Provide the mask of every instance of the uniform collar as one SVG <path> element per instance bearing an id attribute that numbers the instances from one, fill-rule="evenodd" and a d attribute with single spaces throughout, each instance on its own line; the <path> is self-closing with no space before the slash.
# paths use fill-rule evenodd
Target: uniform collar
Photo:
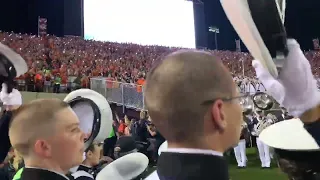
<path id="1" fill-rule="evenodd" d="M 162 151 L 165 152 L 179 153 L 196 154 L 201 154 L 210 155 L 219 156 L 223 156 L 223 153 L 222 152 L 212 151 L 214 150 L 203 149 L 187 148 L 169 148 L 165 150 Z"/>
<path id="2" fill-rule="evenodd" d="M 35 169 L 36 171 L 36 169 L 40 170 L 44 170 L 47 171 L 52 172 L 60 176 L 61 176 L 67 180 L 69 180 L 69 178 L 65 175 L 58 172 L 46 169 L 37 167 L 33 167 L 27 166 L 25 168 L 31 169 Z"/>
<path id="3" fill-rule="evenodd" d="M 92 167 L 89 167 L 83 164 L 82 164 L 78 167 L 77 171 L 84 170 L 82 171 L 90 172 L 92 169 Z"/>

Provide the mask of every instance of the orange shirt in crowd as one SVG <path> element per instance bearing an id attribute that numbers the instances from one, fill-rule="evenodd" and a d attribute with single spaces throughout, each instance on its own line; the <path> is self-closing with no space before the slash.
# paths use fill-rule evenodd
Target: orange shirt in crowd
<path id="1" fill-rule="evenodd" d="M 137 92 L 142 92 L 142 87 L 145 83 L 145 80 L 141 78 L 141 80 L 140 78 L 137 82 L 138 87 L 137 85 Z"/>
<path id="2" fill-rule="evenodd" d="M 124 134 L 125 133 L 125 129 L 126 127 L 125 123 L 120 123 L 119 127 L 118 128 L 118 132 Z"/>
<path id="3" fill-rule="evenodd" d="M 99 72 L 97 70 L 93 70 L 92 72 L 93 76 L 99 76 Z"/>
<path id="4" fill-rule="evenodd" d="M 108 89 L 114 88 L 113 87 L 113 82 L 111 82 L 115 80 L 111 77 L 107 77 L 109 78 L 106 78 L 107 82 L 106 84 Z"/>
<path id="5" fill-rule="evenodd" d="M 42 75 L 38 73 L 37 73 L 34 78 L 36 79 L 34 79 L 36 83 L 37 81 L 37 83 L 42 81 Z"/>
<path id="6" fill-rule="evenodd" d="M 62 84 L 67 84 L 68 78 L 67 76 L 63 75 L 61 81 Z"/>

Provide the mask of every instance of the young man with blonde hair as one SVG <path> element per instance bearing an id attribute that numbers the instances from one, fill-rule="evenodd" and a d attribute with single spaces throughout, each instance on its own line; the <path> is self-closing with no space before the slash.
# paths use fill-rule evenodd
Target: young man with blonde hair
<path id="1" fill-rule="evenodd" d="M 12 146 L 23 156 L 25 163 L 25 168 L 21 175 L 21 180 L 31 180 L 44 179 L 48 180 L 52 179 L 57 180 L 62 180 L 69 179 L 64 175 L 71 168 L 82 163 L 84 148 L 84 140 L 85 136 L 79 126 L 79 119 L 66 102 L 58 99 L 39 99 L 23 105 L 15 111 L 9 130 L 9 135 Z"/>

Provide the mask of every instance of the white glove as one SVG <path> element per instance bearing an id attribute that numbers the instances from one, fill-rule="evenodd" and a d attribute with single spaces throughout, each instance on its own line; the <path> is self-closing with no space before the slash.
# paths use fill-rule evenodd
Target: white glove
<path id="1" fill-rule="evenodd" d="M 257 60 L 252 61 L 252 65 L 255 69 L 258 78 L 262 83 L 265 87 L 267 91 L 266 93 L 272 96 L 281 106 L 285 107 L 290 114 L 296 117 L 301 116 L 304 112 L 317 106 L 320 102 L 320 93 L 317 88 L 317 82 L 312 73 L 310 64 L 304 55 L 300 48 L 299 44 L 295 40 L 291 39 L 287 41 L 289 53 L 287 57 L 284 65 L 277 79 L 270 75 L 269 71 Z"/>
<path id="2" fill-rule="evenodd" d="M 257 132 L 258 131 L 257 128 L 257 124 L 254 124 L 253 130 L 251 132 L 252 135 L 257 136 L 258 135 Z"/>
<path id="3" fill-rule="evenodd" d="M 257 136 L 257 134 L 255 132 L 251 132 L 251 133 L 253 136 Z"/>
<path id="4" fill-rule="evenodd" d="M 7 86 L 4 82 L 2 85 L 2 88 L 0 94 L 0 99 L 3 103 L 3 105 L 11 106 L 12 105 L 21 105 L 22 103 L 22 97 L 20 92 L 16 89 L 12 89 L 12 91 L 9 95 L 7 92 Z"/>
<path id="5" fill-rule="evenodd" d="M 272 119 L 268 119 L 267 122 L 268 123 L 270 124 L 274 122 L 273 121 Z"/>

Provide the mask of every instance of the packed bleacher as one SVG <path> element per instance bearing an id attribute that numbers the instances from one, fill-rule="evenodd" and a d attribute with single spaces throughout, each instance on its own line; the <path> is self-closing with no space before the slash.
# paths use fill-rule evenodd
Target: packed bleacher
<path id="1" fill-rule="evenodd" d="M 26 87 L 30 91 L 48 91 L 48 86 L 54 87 L 55 82 L 59 83 L 63 87 L 69 86 L 76 87 L 89 87 L 91 77 L 107 77 L 113 81 L 118 81 L 128 83 L 135 83 L 139 84 L 138 80 L 146 75 L 152 64 L 166 55 L 180 48 L 157 46 L 145 46 L 129 43 L 104 42 L 83 40 L 81 37 L 64 37 L 64 38 L 52 36 L 40 37 L 33 35 L 16 33 L 0 32 L 0 42 L 10 47 L 20 54 L 25 58 L 29 67 L 29 72 L 17 79 L 19 83 Z M 243 71 L 246 77 L 252 78 L 255 76 L 251 64 L 252 56 L 244 52 L 222 51 L 212 50 L 211 52 L 221 59 L 225 65 L 229 68 L 233 75 L 239 79 L 243 78 Z M 316 77 L 320 76 L 319 69 L 319 65 L 320 51 L 309 51 L 304 53 L 310 61 L 313 68 L 313 72 Z M 57 91 L 57 89 L 52 88 L 51 91 Z M 244 72 L 242 69 L 244 63 Z"/>
<path id="2" fill-rule="evenodd" d="M 108 77 L 112 80 L 128 83 L 137 83 L 140 77 L 144 77 L 148 71 L 155 62 L 171 52 L 175 51 L 180 48 L 165 47 L 163 46 L 145 46 L 129 43 L 104 42 L 88 40 L 85 40 L 79 37 L 57 37 L 53 36 L 39 37 L 34 35 L 0 32 L 0 42 L 8 46 L 13 49 L 25 58 L 29 67 L 29 72 L 17 79 L 26 81 L 26 84 L 34 84 L 37 86 L 43 86 L 48 85 L 55 81 L 55 77 L 60 77 L 61 84 L 65 85 L 71 80 L 67 78 L 71 76 L 78 78 L 73 78 L 78 86 L 83 87 L 88 87 L 90 78 L 93 77 Z M 214 50 L 210 52 L 219 57 L 230 70 L 235 78 L 243 79 L 243 66 L 242 61 L 244 61 L 244 74 L 251 79 L 255 76 L 251 64 L 252 56 L 244 52 L 222 51 Z M 314 74 L 317 78 L 320 74 L 319 63 L 320 51 L 309 51 L 304 53 L 311 63 Z"/>
<path id="3" fill-rule="evenodd" d="M 49 85 L 49 81 L 55 81 L 56 76 L 61 78 L 61 84 L 67 84 L 69 76 L 80 77 L 76 81 L 78 86 L 85 87 L 89 87 L 89 78 L 100 76 L 108 77 L 112 80 L 129 83 L 137 83 L 140 77 L 144 77 L 154 62 L 179 48 L 174 48 L 159 46 L 145 46 L 128 43 L 127 44 L 121 43 L 92 41 L 88 41 L 78 37 L 66 37 L 62 38 L 53 36 L 39 37 L 32 35 L 11 33 L 1 32 L 0 37 L 1 43 L 7 45 L 23 56 L 27 61 L 30 71 L 23 76 L 17 79 L 26 81 L 26 84 L 35 84 L 37 87 Z M 225 51 L 210 51 L 220 58 L 228 67 L 232 71 L 234 76 L 238 76 L 242 75 L 242 62 L 238 60 L 244 60 L 245 66 L 245 72 L 246 76 L 253 76 L 253 72 L 250 63 L 251 57 L 248 53 Z M 43 90 L 43 88 L 37 88 L 37 90 Z"/>
<path id="4" fill-rule="evenodd" d="M 18 53 L 26 60 L 29 71 L 16 79 L 17 85 L 20 90 L 43 92 L 53 92 L 58 93 L 64 91 L 69 92 L 75 89 L 84 88 L 90 88 L 92 79 L 104 79 L 110 82 L 116 82 L 139 85 L 122 90 L 122 96 L 118 94 L 120 92 L 111 89 L 115 87 L 115 84 L 106 83 L 106 90 L 112 90 L 104 92 L 108 101 L 117 103 L 116 98 L 122 101 L 125 93 L 126 103 L 122 104 L 126 106 L 134 105 L 144 110 L 141 85 L 143 86 L 146 75 L 153 64 L 166 55 L 180 49 L 175 47 L 153 46 L 143 46 L 138 44 L 94 41 L 85 40 L 79 37 L 57 37 L 49 35 L 45 37 L 39 37 L 34 35 L 0 32 L 0 42 L 8 46 Z M 116 159 L 132 152 L 142 152 L 148 156 L 151 167 L 156 164 L 158 155 L 158 150 L 160 146 L 165 140 L 159 133 L 146 112 L 142 111 L 138 119 L 134 119 L 124 114 L 120 118 L 115 111 L 115 118 L 113 124 L 113 134 L 101 144 L 94 144 L 88 150 L 93 152 L 95 148 L 102 148 L 100 149 L 103 158 L 96 162 L 88 157 L 84 163 L 93 164 L 94 168 L 101 168 Z M 248 53 L 243 52 L 223 51 L 214 50 L 209 52 L 220 58 L 223 63 L 229 68 L 234 78 L 237 83 L 248 82 L 258 83 L 255 77 L 255 72 L 251 65 L 252 56 Z M 12 179 L 17 170 L 24 166 L 23 161 L 19 154 L 12 149 L 4 163 L 0 165 L 0 174 L 5 174 L 7 179 Z M 311 63 L 313 74 L 317 77 L 320 75 L 319 68 L 320 51 L 309 51 L 304 54 Z"/>

